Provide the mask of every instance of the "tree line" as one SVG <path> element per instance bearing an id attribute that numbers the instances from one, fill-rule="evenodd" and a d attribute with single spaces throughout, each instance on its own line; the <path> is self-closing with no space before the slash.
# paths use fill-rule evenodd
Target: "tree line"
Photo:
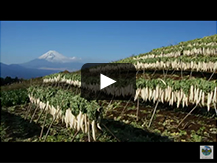
<path id="1" fill-rule="evenodd" d="M 0 77 L 0 82 L 1 86 L 10 84 L 24 81 L 25 80 L 21 78 L 20 80 L 18 77 L 13 78 L 6 76 L 8 77 L 4 78 Z"/>

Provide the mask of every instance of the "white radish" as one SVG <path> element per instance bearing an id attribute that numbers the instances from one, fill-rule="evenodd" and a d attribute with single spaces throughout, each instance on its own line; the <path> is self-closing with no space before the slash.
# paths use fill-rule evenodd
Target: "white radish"
<path id="1" fill-rule="evenodd" d="M 95 142 L 96 138 L 96 131 L 95 124 L 95 120 L 93 120 L 92 123 L 92 136 Z"/>
<path id="2" fill-rule="evenodd" d="M 156 90 L 153 90 L 152 96 L 153 102 L 154 104 L 156 100 Z"/>
<path id="3" fill-rule="evenodd" d="M 137 100 L 138 97 L 141 91 L 141 89 L 139 87 L 136 91 L 136 95 L 135 96 L 134 101 Z"/>
<path id="4" fill-rule="evenodd" d="M 159 86 L 157 84 L 156 88 L 155 97 L 155 101 L 158 99 L 159 95 Z"/>
<path id="5" fill-rule="evenodd" d="M 181 100 L 181 92 L 180 90 L 177 94 L 177 109 L 179 107 Z"/>
<path id="6" fill-rule="evenodd" d="M 210 109 L 210 100 L 209 102 L 210 97 L 210 93 L 208 93 L 207 100 L 207 108 L 208 112 Z"/>
<path id="7" fill-rule="evenodd" d="M 101 131 L 102 129 L 99 124 L 100 123 L 97 123 L 97 126 Z"/>
<path id="8" fill-rule="evenodd" d="M 193 91 L 193 86 L 192 84 L 190 88 L 190 92 L 189 101 L 193 102 L 191 101 L 193 101 L 193 96 L 194 92 Z"/>
<path id="9" fill-rule="evenodd" d="M 80 111 L 77 117 L 77 131 L 81 130 L 80 129 L 80 125 L 81 117 L 81 111 Z"/>
<path id="10" fill-rule="evenodd" d="M 152 95 L 152 90 L 153 89 L 149 88 L 149 98 L 148 96 L 149 101 L 151 101 Z"/>
<path id="11" fill-rule="evenodd" d="M 85 128 L 84 132 L 87 133 L 88 131 L 87 119 L 87 115 L 85 113 L 84 116 Z"/>
<path id="12" fill-rule="evenodd" d="M 205 106 L 205 94 L 206 93 L 202 92 L 202 106 Z"/>
<path id="13" fill-rule="evenodd" d="M 84 119 L 84 115 L 82 113 L 81 115 L 80 127 L 83 133 L 84 131 L 84 124 L 83 126 Z"/>
<path id="14" fill-rule="evenodd" d="M 199 104 L 200 101 L 202 96 L 202 90 L 200 90 L 199 97 L 196 103 L 197 104 Z"/>
<path id="15" fill-rule="evenodd" d="M 215 103 L 217 102 L 217 87 L 215 87 L 214 91 L 213 98 L 212 102 Z"/>
<path id="16" fill-rule="evenodd" d="M 165 94 L 163 90 L 160 92 L 162 92 L 161 95 L 161 102 L 164 103 L 164 98 Z"/>
<path id="17" fill-rule="evenodd" d="M 145 93 L 146 88 L 143 88 L 141 91 L 141 96 L 143 100 L 145 99 L 145 95 L 146 91 Z"/>

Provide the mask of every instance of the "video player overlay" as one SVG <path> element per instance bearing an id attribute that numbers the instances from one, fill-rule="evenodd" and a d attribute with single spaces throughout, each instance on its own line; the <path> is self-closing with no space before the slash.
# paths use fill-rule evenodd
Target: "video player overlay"
<path id="1" fill-rule="evenodd" d="M 85 98 L 88 100 L 112 100 L 110 99 L 117 100 L 127 100 L 131 97 L 134 97 L 136 93 L 136 70 L 134 65 L 129 63 L 87 63 L 82 66 L 81 71 L 81 97 Z"/>

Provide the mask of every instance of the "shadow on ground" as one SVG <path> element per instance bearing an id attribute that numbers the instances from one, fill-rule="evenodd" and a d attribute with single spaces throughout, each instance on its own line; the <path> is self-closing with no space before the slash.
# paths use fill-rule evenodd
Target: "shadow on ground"
<path id="1" fill-rule="evenodd" d="M 150 132 L 140 128 L 136 128 L 130 124 L 126 124 L 122 122 L 109 119 L 103 119 L 102 121 L 102 125 L 100 125 L 103 130 L 103 135 L 110 135 L 112 138 L 117 140 L 121 142 L 172 142 L 174 141 L 165 136 L 161 136 L 160 134 Z M 1 132 L 1 141 L 4 141 L 9 138 L 11 142 L 28 139 L 30 138 L 31 139 L 35 137 L 38 137 L 41 131 L 41 129 L 40 125 L 35 123 L 34 121 L 31 123 L 20 116 L 9 113 L 3 110 L 1 110 L 1 123 L 2 127 Z M 2 132 L 6 127 L 6 132 L 4 136 L 3 136 Z M 46 134 L 47 128 L 45 128 L 43 134 L 44 136 L 45 132 Z"/>
<path id="2" fill-rule="evenodd" d="M 31 138 L 36 136 L 38 137 L 41 131 L 41 129 L 40 125 L 35 123 L 35 122 L 30 123 L 29 120 L 26 120 L 24 119 L 20 116 L 9 113 L 3 110 L 1 110 L 1 131 L 1 141 L 5 141 L 2 138 L 2 137 L 9 138 L 9 137 L 11 138 L 10 141 L 16 141 L 20 139 L 26 139 Z M 3 134 L 3 130 L 6 130 L 4 136 Z M 47 129 L 45 128 L 43 133 L 45 133 Z"/>
<path id="3" fill-rule="evenodd" d="M 133 127 L 132 125 L 123 123 L 123 122 L 111 120 L 109 119 L 103 119 L 102 122 L 102 128 L 104 132 L 111 135 L 121 142 L 172 142 L 174 141 L 165 136 L 161 136 L 161 135 L 156 133 L 152 133 L 148 131 L 138 128 Z"/>

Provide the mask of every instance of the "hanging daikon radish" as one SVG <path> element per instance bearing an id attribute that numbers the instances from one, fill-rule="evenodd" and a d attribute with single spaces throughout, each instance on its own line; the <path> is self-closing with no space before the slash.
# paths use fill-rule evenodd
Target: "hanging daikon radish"
<path id="1" fill-rule="evenodd" d="M 173 102 L 175 103 L 177 100 L 177 91 L 174 91 L 176 92 L 172 92 L 174 93 L 174 97 Z"/>
<path id="2" fill-rule="evenodd" d="M 194 101 L 196 104 L 199 98 L 199 88 L 197 88 L 196 91 Z"/>
<path id="3" fill-rule="evenodd" d="M 92 136 L 95 142 L 96 138 L 96 133 L 95 120 L 93 120 L 92 123 Z"/>
<path id="4" fill-rule="evenodd" d="M 154 88 L 152 95 L 153 103 L 155 103 L 156 99 L 156 90 Z"/>
<path id="5" fill-rule="evenodd" d="M 87 116 L 88 115 L 84 114 L 84 118 L 85 128 L 84 132 L 87 133 L 88 131 L 88 125 L 87 120 Z"/>
<path id="6" fill-rule="evenodd" d="M 80 129 L 80 125 L 81 117 L 81 111 L 80 111 L 77 117 L 77 131 L 81 130 Z"/>
<path id="7" fill-rule="evenodd" d="M 139 88 L 136 90 L 136 94 L 134 100 L 135 101 L 136 101 L 141 91 L 141 88 Z"/>
<path id="8" fill-rule="evenodd" d="M 65 121 L 65 115 L 64 116 L 63 114 L 61 119 L 63 124 Z"/>
<path id="9" fill-rule="evenodd" d="M 74 115 L 72 115 L 71 111 L 68 112 L 69 116 L 69 122 L 70 128 L 73 128 L 74 124 Z"/>
<path id="10" fill-rule="evenodd" d="M 188 100 L 185 94 L 184 93 L 182 100 L 182 107 L 184 108 L 186 104 L 187 106 L 187 101 L 188 103 L 187 99 Z"/>
<path id="11" fill-rule="evenodd" d="M 73 121 L 74 119 L 73 124 L 73 128 L 76 129 L 77 129 L 77 125 L 78 121 L 77 123 L 77 117 L 75 115 L 74 117 Z"/>
<path id="12" fill-rule="evenodd" d="M 207 109 L 209 112 L 210 108 L 210 100 L 209 102 L 210 98 L 210 93 L 208 93 L 207 100 Z"/>
<path id="13" fill-rule="evenodd" d="M 194 90 L 193 92 L 194 88 L 192 84 L 190 88 L 190 93 L 189 98 L 190 102 L 192 102 L 194 97 Z"/>
<path id="14" fill-rule="evenodd" d="M 184 94 L 183 89 L 181 89 L 180 94 L 180 101 L 184 101 Z M 185 100 L 186 100 L 186 99 L 185 98 Z"/>
<path id="15" fill-rule="evenodd" d="M 179 107 L 181 100 L 181 91 L 177 92 L 177 109 Z"/>
<path id="16" fill-rule="evenodd" d="M 45 111 L 48 111 L 49 109 L 49 101 L 47 101 L 45 109 Z"/>
<path id="17" fill-rule="evenodd" d="M 69 114 L 70 109 L 67 109 L 65 114 L 65 118 L 66 128 L 68 128 L 70 116 L 69 118 L 70 115 Z"/>
<path id="18" fill-rule="evenodd" d="M 144 101 L 145 98 L 145 92 L 146 88 L 144 87 L 141 91 L 141 96 Z"/>
<path id="19" fill-rule="evenodd" d="M 152 90 L 153 89 L 149 88 L 149 98 L 148 96 L 149 101 L 151 101 L 152 95 Z"/>
<path id="20" fill-rule="evenodd" d="M 164 101 L 166 101 L 167 103 L 168 99 L 168 88 L 167 88 L 165 89 L 164 90 Z"/>
<path id="21" fill-rule="evenodd" d="M 172 97 L 172 88 L 171 87 L 167 87 L 169 88 L 168 91 L 168 102 Z"/>
<path id="22" fill-rule="evenodd" d="M 202 106 L 205 106 L 205 94 L 206 93 L 202 92 Z"/>
<path id="23" fill-rule="evenodd" d="M 42 102 L 40 100 L 39 104 L 39 108 L 42 109 Z"/>
<path id="24" fill-rule="evenodd" d="M 28 97 L 31 103 L 32 103 L 32 98 L 28 93 Z"/>
<path id="25" fill-rule="evenodd" d="M 57 111 L 56 115 L 57 113 L 56 117 L 57 115 L 57 120 L 61 119 L 62 117 L 62 111 L 59 106 L 58 104 L 57 106 Z"/>
<path id="26" fill-rule="evenodd" d="M 165 96 L 164 98 L 165 94 L 164 90 L 161 90 L 161 102 L 164 103 L 164 100 Z"/>
<path id="27" fill-rule="evenodd" d="M 84 132 L 84 114 L 81 114 L 80 129 L 81 127 L 82 132 Z"/>
<path id="28" fill-rule="evenodd" d="M 200 90 L 199 95 L 199 97 L 197 101 L 196 100 L 196 104 L 199 104 L 200 101 L 202 96 L 202 90 Z"/>
<path id="29" fill-rule="evenodd" d="M 155 101 L 158 99 L 159 95 L 159 85 L 157 85 L 156 87 L 156 91 L 155 94 L 156 92 L 155 97 Z"/>
<path id="30" fill-rule="evenodd" d="M 55 107 L 52 105 L 50 109 L 50 113 L 53 117 L 54 118 L 56 111 Z"/>
<path id="31" fill-rule="evenodd" d="M 37 99 L 36 104 L 39 105 L 40 103 L 40 101 L 41 100 Z"/>
<path id="32" fill-rule="evenodd" d="M 149 96 L 149 90 L 147 86 L 145 89 L 145 100 L 146 102 Z"/>
<path id="33" fill-rule="evenodd" d="M 173 107 L 174 97 L 175 99 L 174 95 L 175 97 L 174 92 L 172 92 L 172 99 L 171 97 L 172 102 L 171 104 Z"/>
<path id="34" fill-rule="evenodd" d="M 217 102 L 217 87 L 215 87 L 213 95 L 213 99 L 212 102 L 215 103 Z"/>
<path id="35" fill-rule="evenodd" d="M 103 129 L 101 128 L 99 123 L 97 123 L 97 129 L 98 127 L 101 131 Z"/>
<path id="36" fill-rule="evenodd" d="M 213 94 L 215 92 L 211 91 L 210 96 L 210 100 L 209 101 L 211 105 Z"/>
<path id="37" fill-rule="evenodd" d="M 171 93 L 171 99 L 169 101 L 169 105 L 172 105 L 173 101 L 173 93 Z"/>
<path id="38" fill-rule="evenodd" d="M 195 87 L 194 87 L 194 91 L 192 92 L 194 92 L 193 97 L 193 102 L 196 103 L 197 92 L 197 88 Z"/>

